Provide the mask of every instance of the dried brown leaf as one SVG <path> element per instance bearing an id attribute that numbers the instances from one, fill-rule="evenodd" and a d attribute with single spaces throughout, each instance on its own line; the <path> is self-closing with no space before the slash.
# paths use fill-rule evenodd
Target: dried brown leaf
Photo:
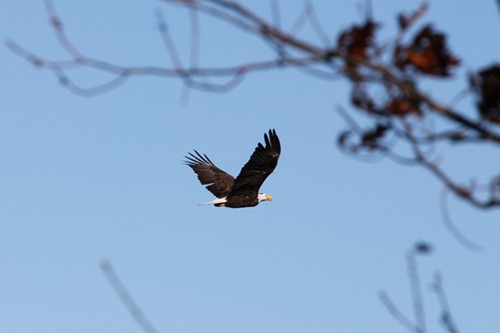
<path id="1" fill-rule="evenodd" d="M 408 68 L 412 68 L 421 73 L 428 75 L 440 77 L 450 76 L 452 68 L 458 65 L 460 61 L 458 58 L 451 54 L 447 47 L 446 37 L 443 33 L 436 32 L 429 24 L 419 31 L 408 46 L 399 45 L 395 48 L 393 61 L 400 69 L 404 70 Z"/>
<path id="2" fill-rule="evenodd" d="M 470 75 L 470 83 L 473 89 L 478 94 L 478 100 L 477 104 L 481 117 L 486 120 L 496 124 L 500 124 L 500 64 L 496 64 L 480 71 L 475 75 Z"/>

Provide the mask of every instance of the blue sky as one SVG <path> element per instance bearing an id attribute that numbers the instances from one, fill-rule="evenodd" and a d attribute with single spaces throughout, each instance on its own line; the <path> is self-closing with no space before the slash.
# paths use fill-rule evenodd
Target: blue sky
<path id="1" fill-rule="evenodd" d="M 385 311 L 376 294 L 383 288 L 411 318 L 411 299 L 403 253 L 416 241 L 425 240 L 436 245 L 433 255 L 419 258 L 429 331 L 439 331 L 437 300 L 428 289 L 435 271 L 441 270 L 456 323 L 461 331 L 485 332 L 500 329 L 500 285 L 500 253 L 498 211 L 479 212 L 450 197 L 449 206 L 454 222 L 467 236 L 484 247 L 483 253 L 473 253 L 460 246 L 443 225 L 439 203 L 442 187 L 431 175 L 417 168 L 404 167 L 385 160 L 367 164 L 343 155 L 336 146 L 337 133 L 346 125 L 335 110 L 338 105 L 348 106 L 349 89 L 343 81 L 325 82 L 291 69 L 253 74 L 229 94 L 215 94 L 193 91 L 182 102 L 183 88 L 177 80 L 143 77 L 134 79 L 115 90 L 93 97 L 79 97 L 62 88 L 51 74 L 30 65 L 4 47 L 1 53 L 0 149 L 2 156 L 0 179 L 0 331 L 12 333 L 43 332 L 140 332 L 99 269 L 99 261 L 107 258 L 159 332 L 397 332 L 405 330 Z M 186 12 L 155 1 L 136 2 L 110 1 L 55 1 L 55 5 L 73 42 L 89 55 L 127 65 L 171 65 L 155 25 L 155 10 L 162 9 L 183 59 L 189 56 L 189 18 Z M 275 198 L 254 208 L 235 210 L 196 206 L 212 198 L 182 161 L 185 154 L 193 149 L 206 153 L 219 167 L 236 175 L 268 128 L 276 128 L 283 145 L 278 167 L 261 188 Z M 499 60 L 500 44 L 488 38 L 500 30 L 500 15 L 494 1 L 433 2 L 424 20 L 449 33 L 451 49 L 464 60 L 458 79 L 426 86 L 429 92 L 447 102 L 461 89 L 466 72 Z M 12 39 L 42 56 L 60 59 L 66 57 L 49 27 L 43 1 L 4 2 L 0 23 L 2 40 Z M 210 20 L 202 19 L 201 64 L 230 64 L 240 59 L 256 60 L 271 56 L 267 45 Z M 492 149 L 468 147 L 458 151 L 446 150 L 442 157 L 452 173 L 465 179 L 497 172 L 499 160 Z M 318 16 L 334 39 L 339 30 L 361 20 L 358 2 L 347 0 L 316 4 Z M 385 23 L 380 36 L 390 37 L 394 32 L 394 15 L 418 7 L 419 1 L 373 1 L 375 16 Z M 301 1 L 282 1 L 283 26 L 289 26 L 300 11 Z M 82 71 L 74 74 L 87 86 L 106 78 L 99 73 Z M 254 10 L 269 18 L 269 3 L 263 0 Z M 470 101 L 462 102 L 459 108 L 473 112 Z"/>

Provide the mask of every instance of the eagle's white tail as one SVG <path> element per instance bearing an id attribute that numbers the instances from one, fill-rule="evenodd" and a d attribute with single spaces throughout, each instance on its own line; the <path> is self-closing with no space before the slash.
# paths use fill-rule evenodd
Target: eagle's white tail
<path id="1" fill-rule="evenodd" d="M 213 200 L 209 202 L 197 204 L 200 205 L 213 205 L 220 206 L 224 205 L 227 201 L 225 197 L 223 198 L 218 198 Z"/>

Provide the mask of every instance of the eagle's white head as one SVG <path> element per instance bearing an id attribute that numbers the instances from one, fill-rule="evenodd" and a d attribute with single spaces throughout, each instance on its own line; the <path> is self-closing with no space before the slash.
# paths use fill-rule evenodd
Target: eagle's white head
<path id="1" fill-rule="evenodd" d="M 263 201 L 272 201 L 272 196 L 269 195 L 265 193 L 259 193 L 258 196 L 258 201 L 259 203 Z"/>

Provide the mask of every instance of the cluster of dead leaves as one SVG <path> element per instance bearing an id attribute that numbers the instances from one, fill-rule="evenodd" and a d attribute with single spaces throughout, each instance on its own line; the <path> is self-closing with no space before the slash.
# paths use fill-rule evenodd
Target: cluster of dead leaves
<path id="1" fill-rule="evenodd" d="M 437 30 L 430 24 L 424 25 L 418 29 L 414 28 L 415 23 L 424 15 L 429 6 L 424 2 L 418 9 L 407 15 L 400 14 L 397 18 L 399 33 L 391 42 L 382 43 L 377 40 L 377 32 L 381 24 L 369 18 L 363 23 L 353 25 L 342 31 L 337 40 L 335 51 L 342 56 L 344 64 L 343 69 L 353 82 L 351 100 L 353 106 L 379 119 L 374 127 L 365 130 L 353 129 L 343 132 L 339 138 L 339 145 L 352 153 L 364 150 L 372 151 L 382 149 L 384 139 L 391 130 L 391 124 L 386 121 L 392 117 L 423 116 L 424 102 L 417 96 L 406 89 L 404 85 L 387 79 L 384 75 L 372 69 L 382 67 L 396 77 L 406 80 L 411 84 L 421 76 L 430 76 L 436 78 L 450 77 L 461 62 L 449 49 L 446 34 Z M 471 89 L 477 94 L 477 107 L 482 118 L 496 124 L 500 124 L 500 63 L 482 70 L 470 76 Z M 369 88 L 374 86 L 383 87 L 383 93 Z M 351 140 L 355 134 L 358 140 Z"/>
<path id="2" fill-rule="evenodd" d="M 357 84 L 351 92 L 351 102 L 353 106 L 366 112 L 373 115 L 384 116 L 391 116 L 404 117 L 409 115 L 422 116 L 421 102 L 420 100 L 413 98 L 407 96 L 398 89 L 392 89 L 389 96 L 385 98 L 385 102 L 377 103 L 374 98 L 372 98 L 368 91 L 365 89 L 363 84 Z"/>
<path id="3" fill-rule="evenodd" d="M 479 72 L 470 76 L 470 82 L 472 89 L 476 92 L 478 100 L 477 105 L 482 118 L 496 124 L 500 124 L 500 64 L 496 64 L 489 67 L 479 71 Z"/>
<path id="4" fill-rule="evenodd" d="M 356 60 L 370 60 L 374 53 L 376 44 L 374 39 L 376 31 L 379 25 L 379 24 L 369 19 L 364 24 L 358 25 L 354 25 L 350 28 L 343 31 L 339 36 L 337 40 L 337 49 L 339 53 L 352 57 Z M 348 62 L 347 66 L 355 67 L 355 62 Z"/>
<path id="5" fill-rule="evenodd" d="M 420 116 L 422 115 L 422 111 L 420 107 L 420 101 L 418 100 L 403 96 L 396 96 L 388 101 L 385 108 L 388 113 L 397 116 L 405 116 L 413 114 L 413 115 Z"/>
<path id="6" fill-rule="evenodd" d="M 434 30 L 432 26 L 426 24 L 414 37 L 408 45 L 397 45 L 394 51 L 393 62 L 397 67 L 404 71 L 408 69 L 413 69 L 423 74 L 440 77 L 446 77 L 451 75 L 451 69 L 460 64 L 460 60 L 449 52 L 447 45 L 445 35 Z"/>
<path id="7" fill-rule="evenodd" d="M 376 98 L 377 103 L 364 88 L 369 76 L 363 75 L 361 69 L 362 65 L 368 63 L 377 65 L 384 62 L 384 54 L 390 57 L 390 61 L 394 65 L 393 69 L 401 75 L 417 74 L 438 77 L 446 77 L 451 75 L 454 68 L 459 65 L 460 60 L 452 54 L 448 49 L 446 36 L 429 25 L 424 26 L 409 38 L 403 38 L 419 18 L 424 15 L 428 7 L 425 2 L 417 10 L 407 15 L 399 14 L 398 19 L 400 34 L 391 45 L 385 45 L 377 41 L 376 36 L 380 23 L 367 18 L 364 23 L 353 25 L 341 32 L 337 40 L 336 50 L 344 57 L 344 70 L 355 83 L 351 96 L 351 101 L 354 106 L 371 114 L 387 116 L 391 115 L 401 117 L 411 115 L 422 116 L 421 102 L 410 97 L 397 87 L 388 88 L 385 99 Z M 402 40 L 409 40 L 404 44 Z"/>
<path id="8" fill-rule="evenodd" d="M 404 72 L 411 70 L 421 74 L 439 77 L 446 77 L 452 75 L 452 69 L 460 64 L 460 60 L 449 51 L 446 36 L 442 33 L 437 31 L 430 25 L 424 25 L 411 39 L 409 43 L 403 44 L 401 38 L 397 38 L 393 46 L 392 63 L 400 70 Z M 387 49 L 386 45 L 379 45 L 376 39 L 376 33 L 381 24 L 369 18 L 362 24 L 353 25 L 341 32 L 337 40 L 336 51 L 345 56 L 345 69 L 352 74 L 357 74 L 357 68 L 360 61 L 372 62 L 381 55 L 382 51 Z M 428 4 L 424 3 L 409 15 L 399 14 L 397 19 L 401 37 L 405 35 L 418 19 L 424 15 L 428 8 Z"/>
<path id="9" fill-rule="evenodd" d="M 390 129 L 390 125 L 382 123 L 378 123 L 372 128 L 367 129 L 363 131 L 355 133 L 352 129 L 344 131 L 340 135 L 338 139 L 338 143 L 341 148 L 351 153 L 355 154 L 361 151 L 373 151 L 381 149 L 384 145 L 383 141 L 387 133 Z M 354 134 L 358 140 L 354 141 L 352 138 Z"/>

